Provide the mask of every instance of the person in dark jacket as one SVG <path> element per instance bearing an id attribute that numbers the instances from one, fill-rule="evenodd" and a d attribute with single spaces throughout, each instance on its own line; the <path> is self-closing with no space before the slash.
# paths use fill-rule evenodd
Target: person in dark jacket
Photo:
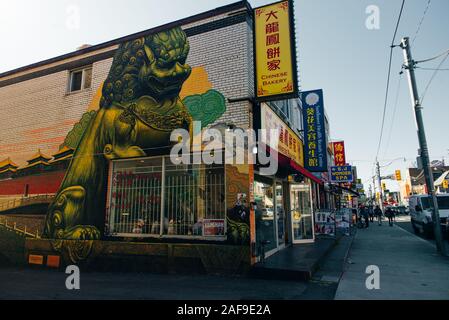
<path id="1" fill-rule="evenodd" d="M 386 210 L 385 215 L 387 216 L 389 223 L 390 226 L 393 226 L 394 213 L 392 209 L 390 208 L 392 207 L 388 207 Z"/>
<path id="2" fill-rule="evenodd" d="M 378 220 L 378 225 L 381 226 L 382 224 L 383 213 L 379 206 L 376 206 L 374 210 L 374 213 Z"/>
<path id="3" fill-rule="evenodd" d="M 361 207 L 361 217 L 364 218 L 365 222 L 365 228 L 368 228 L 369 226 L 369 212 L 367 208 L 368 207 L 362 206 Z"/>
<path id="4" fill-rule="evenodd" d="M 368 208 L 370 221 L 372 224 L 374 221 L 374 210 L 373 206 L 370 205 Z"/>

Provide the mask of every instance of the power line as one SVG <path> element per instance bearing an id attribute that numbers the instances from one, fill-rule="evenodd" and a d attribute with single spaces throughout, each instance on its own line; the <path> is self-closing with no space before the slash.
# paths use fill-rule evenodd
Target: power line
<path id="1" fill-rule="evenodd" d="M 388 101 L 389 86 L 390 82 L 391 72 L 392 62 L 393 50 L 395 46 L 394 44 L 399 26 L 402 15 L 403 9 L 405 4 L 405 0 L 402 0 L 401 8 L 399 14 L 396 25 L 392 41 L 390 47 L 390 52 L 388 68 L 388 74 L 387 78 L 386 91 L 384 105 L 380 135 L 377 152 L 376 153 L 376 159 L 378 157 L 382 141 L 384 127 L 385 123 L 385 119 Z"/>
<path id="2" fill-rule="evenodd" d="M 416 67 L 416 69 L 430 71 L 436 71 L 434 70 L 443 71 L 449 71 L 449 69 L 445 69 L 443 68 L 439 69 L 435 68 L 426 68 Z"/>
<path id="3" fill-rule="evenodd" d="M 420 103 L 422 106 L 423 101 L 428 90 L 432 82 L 435 78 L 437 74 L 441 67 L 449 56 L 449 51 L 444 58 L 440 63 L 437 68 L 432 75 L 432 76 L 427 85 L 422 95 Z"/>
<path id="4" fill-rule="evenodd" d="M 422 17 L 416 31 L 412 41 L 412 47 L 417 37 L 418 33 L 419 33 L 424 20 L 426 16 L 426 15 L 431 3 L 431 0 L 428 0 L 427 4 Z"/>
<path id="5" fill-rule="evenodd" d="M 414 63 L 415 65 L 421 63 L 423 63 L 438 59 L 438 58 L 442 57 L 447 54 L 449 54 L 449 49 L 446 50 L 435 56 L 431 58 L 423 60 L 414 61 Z"/>
<path id="6" fill-rule="evenodd" d="M 449 71 L 449 67 L 448 69 L 443 68 L 439 69 L 435 68 L 425 68 L 417 67 L 417 69 L 429 71 Z"/>

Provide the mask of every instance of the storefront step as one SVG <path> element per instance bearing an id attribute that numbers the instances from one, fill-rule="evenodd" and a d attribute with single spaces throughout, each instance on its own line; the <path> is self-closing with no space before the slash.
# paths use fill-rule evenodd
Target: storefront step
<path id="1" fill-rule="evenodd" d="M 313 243 L 309 244 L 293 245 L 284 249 L 265 259 L 265 263 L 257 263 L 252 269 L 250 275 L 255 278 L 271 280 L 304 281 L 311 280 L 313 275 L 317 270 L 321 261 L 333 248 L 338 240 L 329 238 L 330 239 L 318 239 Z"/>
<path id="2" fill-rule="evenodd" d="M 25 246 L 25 257 L 30 266 L 63 270 L 66 266 L 75 264 L 85 271 L 138 272 L 161 273 L 195 274 L 245 274 L 249 270 L 250 262 L 250 255 L 249 248 L 245 246 L 217 245 L 210 244 L 160 243 L 142 243 L 111 241 L 64 241 L 40 239 L 26 239 Z"/>

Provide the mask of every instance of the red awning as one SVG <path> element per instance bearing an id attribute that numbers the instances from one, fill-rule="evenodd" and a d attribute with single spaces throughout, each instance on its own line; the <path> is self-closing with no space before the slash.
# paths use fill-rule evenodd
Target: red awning
<path id="1" fill-rule="evenodd" d="M 306 177 L 319 184 L 324 184 L 324 182 L 320 179 L 315 176 L 310 172 L 308 171 L 292 160 L 290 160 L 290 166 L 294 169 L 299 172 Z"/>
<path id="2" fill-rule="evenodd" d="M 293 171 L 297 172 L 310 179 L 316 183 L 323 185 L 325 181 L 323 181 L 304 168 L 288 157 L 265 145 L 265 146 L 269 153 L 273 153 L 274 158 L 278 157 L 277 158 L 279 166 L 283 167 L 287 167 Z"/>

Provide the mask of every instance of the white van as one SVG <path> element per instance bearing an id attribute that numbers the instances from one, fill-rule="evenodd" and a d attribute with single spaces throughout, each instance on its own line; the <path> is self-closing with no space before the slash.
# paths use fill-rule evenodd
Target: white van
<path id="1" fill-rule="evenodd" d="M 418 234 L 422 233 L 429 238 L 433 236 L 432 206 L 432 200 L 426 195 L 412 195 L 409 199 L 409 206 L 410 210 L 411 222 L 414 232 Z M 449 194 L 437 194 L 437 200 L 439 208 L 440 222 L 442 229 L 443 235 L 448 234 L 449 230 Z"/>

